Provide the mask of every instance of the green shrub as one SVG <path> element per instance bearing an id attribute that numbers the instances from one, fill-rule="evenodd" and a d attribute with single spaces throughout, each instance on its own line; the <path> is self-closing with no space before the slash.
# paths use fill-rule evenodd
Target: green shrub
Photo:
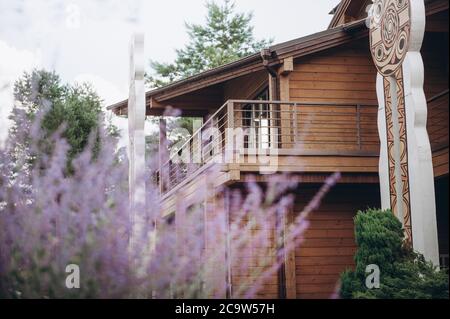
<path id="1" fill-rule="evenodd" d="M 416 253 L 408 246 L 403 244 L 404 233 L 400 222 L 391 211 L 383 211 L 370 209 L 364 212 L 359 211 L 355 218 L 355 233 L 358 249 L 355 255 L 356 270 L 347 270 L 341 274 L 341 287 L 340 294 L 343 299 L 403 299 L 418 298 L 422 299 L 439 298 L 448 298 L 448 276 L 444 271 L 439 271 L 429 262 L 425 261 L 422 255 Z M 366 267 L 371 264 L 376 264 L 380 270 L 380 287 L 370 289 L 366 287 Z"/>

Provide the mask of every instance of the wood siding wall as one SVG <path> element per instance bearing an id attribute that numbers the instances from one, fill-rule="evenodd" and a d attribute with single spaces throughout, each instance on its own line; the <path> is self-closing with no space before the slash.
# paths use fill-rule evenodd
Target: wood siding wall
<path id="1" fill-rule="evenodd" d="M 295 251 L 296 286 L 297 298 L 331 298 L 336 289 L 340 274 L 346 269 L 354 266 L 353 257 L 356 249 L 353 218 L 358 210 L 363 210 L 370 207 L 380 207 L 379 185 L 374 184 L 338 185 L 332 188 L 329 194 L 327 194 L 319 208 L 309 216 L 310 225 L 304 236 L 304 240 Z M 294 210 L 296 214 L 302 211 L 320 187 L 304 185 L 299 189 Z"/>
<path id="2" fill-rule="evenodd" d="M 376 76 L 376 70 L 372 62 L 366 38 L 348 45 L 304 58 L 295 61 L 294 71 L 290 76 L 290 99 L 294 101 L 339 103 L 360 104 L 366 104 L 377 105 L 376 86 L 375 88 Z"/>
<path id="3" fill-rule="evenodd" d="M 346 104 L 337 106 L 326 105 L 320 106 L 313 106 L 299 105 L 298 110 L 298 129 L 300 133 L 299 143 L 306 149 L 324 149 L 348 151 L 370 151 L 378 154 L 379 144 L 377 122 L 376 70 L 371 60 L 366 39 L 354 43 L 350 46 L 345 46 L 330 50 L 308 57 L 295 60 L 294 70 L 289 76 L 289 97 L 291 101 L 338 104 Z"/>
<path id="4" fill-rule="evenodd" d="M 424 42 L 422 49 L 422 54 L 424 62 L 425 73 L 424 88 L 427 99 L 431 99 L 445 90 L 448 90 L 449 86 L 448 78 L 449 74 L 449 46 L 448 33 L 426 32 Z M 434 100 L 428 104 L 428 119 L 427 128 L 433 152 L 433 158 L 434 172 L 435 176 L 449 175 L 449 151 L 448 147 L 449 141 L 449 98 L 448 94 Z"/>
<path id="5" fill-rule="evenodd" d="M 232 265 L 231 273 L 232 293 L 232 298 L 240 298 L 244 297 L 244 293 L 252 287 L 260 278 L 262 270 L 267 270 L 268 266 L 276 263 L 276 259 L 275 220 L 274 216 L 268 216 L 266 223 L 267 228 L 265 232 L 255 227 L 252 229 L 253 237 L 246 239 L 246 247 L 236 247 L 232 242 L 230 254 Z M 279 289 L 278 274 L 274 273 L 267 277 L 261 284 L 260 289 L 256 292 L 255 297 L 259 299 L 275 299 L 279 298 Z M 242 219 L 242 223 L 249 223 L 250 213 Z M 230 219 L 233 223 L 236 223 L 236 215 L 232 215 Z"/>
<path id="6" fill-rule="evenodd" d="M 354 43 L 301 59 L 295 60 L 294 70 L 289 76 L 289 82 L 281 87 L 284 98 L 290 101 L 324 103 L 348 103 L 348 106 L 299 106 L 298 127 L 301 136 L 299 142 L 301 147 L 308 150 L 327 149 L 331 151 L 342 150 L 359 150 L 379 153 L 379 140 L 377 126 L 376 70 L 372 62 L 367 39 L 363 39 Z M 448 54 L 448 34 L 427 32 L 422 49 L 425 71 L 424 91 L 428 100 L 448 89 L 448 75 L 449 71 Z M 429 103 L 428 108 L 428 130 L 433 150 L 435 175 L 440 176 L 448 173 L 449 100 L 448 94 Z M 282 136 L 292 134 L 292 126 L 282 128 Z M 357 110 L 357 104 L 369 106 L 361 107 L 359 116 Z M 359 125 L 357 119 L 360 115 Z"/>
<path id="7" fill-rule="evenodd" d="M 427 130 L 430 138 L 432 149 L 436 151 L 448 146 L 449 138 L 449 97 L 448 92 L 447 94 L 432 101 L 428 105 L 428 115 Z"/>

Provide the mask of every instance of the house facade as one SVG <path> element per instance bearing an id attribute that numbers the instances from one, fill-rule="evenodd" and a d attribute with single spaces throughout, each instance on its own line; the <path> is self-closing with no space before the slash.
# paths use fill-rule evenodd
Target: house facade
<path id="1" fill-rule="evenodd" d="M 263 298 L 329 298 L 336 289 L 340 273 L 354 264 L 353 257 L 356 250 L 353 219 L 358 210 L 381 207 L 379 173 L 380 139 L 377 125 L 378 103 L 376 88 L 377 70 L 372 60 L 369 44 L 369 32 L 366 26 L 367 7 L 372 1 L 358 0 L 344 0 L 332 11 L 333 17 L 328 30 L 276 45 L 237 61 L 148 92 L 146 96 L 146 115 L 161 116 L 170 107 L 181 111 L 181 116 L 201 118 L 202 123 L 189 140 L 172 155 L 165 150 L 160 151 L 161 160 L 158 179 L 165 216 L 179 222 L 175 212 L 178 200 L 188 202 L 193 198 L 196 188 L 204 182 L 203 178 L 207 169 L 221 157 L 220 169 L 215 177 L 215 186 L 225 186 L 231 192 L 225 192 L 218 198 L 205 198 L 205 217 L 202 221 L 207 229 L 208 214 L 214 211 L 214 205 L 225 206 L 233 189 L 245 191 L 246 178 L 253 176 L 259 184 L 267 183 L 267 173 L 288 173 L 302 180 L 296 191 L 295 204 L 286 223 L 293 219 L 302 211 L 330 174 L 338 172 L 342 175 L 322 201 L 321 206 L 309 216 L 310 225 L 304 235 L 304 242 L 286 256 L 281 271 L 266 280 L 257 296 Z M 425 0 L 426 16 L 426 29 L 421 51 L 425 69 L 424 89 L 428 106 L 427 127 L 432 149 L 440 261 L 442 266 L 448 266 L 448 183 L 449 101 L 448 78 L 449 74 L 448 9 L 449 3 L 445 0 Z M 228 272 L 222 277 L 230 289 L 225 297 L 235 297 L 232 288 L 246 275 L 239 272 L 239 258 L 231 262 Z M 227 128 L 240 129 L 245 132 L 240 144 L 230 143 L 233 136 L 227 133 Z M 127 114 L 127 100 L 109 107 L 117 114 Z M 192 160 L 187 163 L 181 163 L 173 158 L 185 155 Z M 206 140 L 201 136 L 214 127 L 216 132 Z M 258 151 L 266 155 L 263 166 L 257 159 Z"/>

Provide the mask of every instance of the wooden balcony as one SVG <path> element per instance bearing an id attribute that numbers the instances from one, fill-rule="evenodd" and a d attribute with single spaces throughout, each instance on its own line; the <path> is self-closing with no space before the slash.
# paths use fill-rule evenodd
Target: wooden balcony
<path id="1" fill-rule="evenodd" d="M 204 122 L 203 126 L 195 132 L 182 146 L 177 148 L 161 167 L 157 175 L 163 196 L 177 189 L 180 185 L 197 176 L 213 163 L 221 164 L 225 170 L 238 166 L 242 170 L 258 173 L 258 164 L 248 159 L 259 154 L 281 157 L 279 171 L 296 172 L 300 171 L 321 172 L 333 171 L 333 167 L 337 167 L 340 171 L 357 172 L 365 172 L 376 173 L 378 169 L 379 141 L 377 123 L 378 105 L 321 103 L 251 100 L 229 100 Z M 449 91 L 446 90 L 428 99 L 428 130 L 430 138 L 436 177 L 448 173 L 448 105 Z M 301 164 L 296 166 L 283 160 L 288 157 Z M 306 157 L 309 164 L 303 165 Z"/>
<path id="2" fill-rule="evenodd" d="M 264 154 L 270 156 L 344 156 L 359 157 L 363 156 L 376 157 L 379 152 L 379 144 L 377 126 L 377 105 L 330 104 L 324 103 L 302 103 L 278 101 L 230 100 L 215 112 L 191 138 L 173 152 L 168 161 L 161 166 L 159 177 L 162 195 L 164 195 L 185 181 L 196 176 L 212 163 L 227 165 L 243 164 L 250 165 L 246 158 L 253 155 Z"/>

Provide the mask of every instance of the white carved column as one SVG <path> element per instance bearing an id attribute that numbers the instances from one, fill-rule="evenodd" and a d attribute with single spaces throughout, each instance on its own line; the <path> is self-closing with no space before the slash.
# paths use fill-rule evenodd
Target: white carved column
<path id="1" fill-rule="evenodd" d="M 129 154 L 129 184 L 130 216 L 133 227 L 132 233 L 135 234 L 138 228 L 136 217 L 138 216 L 139 209 L 144 210 L 146 205 L 145 194 L 145 136 L 144 129 L 146 113 L 145 100 L 144 65 L 144 35 L 139 33 L 134 35 L 131 41 L 130 48 L 130 81 L 128 107 Z"/>
<path id="2" fill-rule="evenodd" d="M 438 265 L 439 261 L 432 155 L 428 134 L 426 129 L 427 119 L 427 105 L 423 88 L 424 68 L 420 51 L 425 31 L 425 8 L 423 0 L 375 0 L 369 14 L 370 44 L 373 60 L 378 70 L 377 81 L 377 94 L 379 103 L 378 124 L 381 146 L 379 167 L 382 208 L 391 210 L 402 221 L 407 241 L 411 243 L 414 249 L 424 255 L 426 259 Z"/>

